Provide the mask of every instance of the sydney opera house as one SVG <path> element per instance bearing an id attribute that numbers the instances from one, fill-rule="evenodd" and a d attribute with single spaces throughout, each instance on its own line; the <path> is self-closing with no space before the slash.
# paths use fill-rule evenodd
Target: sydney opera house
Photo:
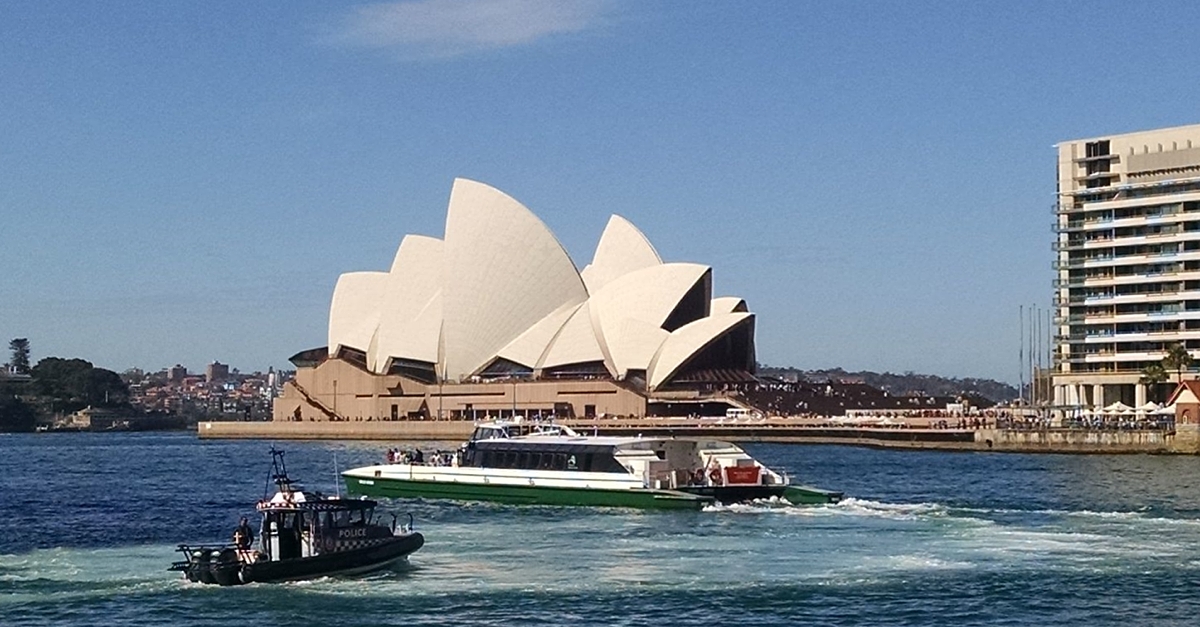
<path id="1" fill-rule="evenodd" d="M 741 298 L 712 296 L 712 269 L 702 264 L 665 262 L 635 225 L 614 214 L 607 223 L 590 264 L 579 270 L 557 239 L 531 211 L 501 191 L 477 182 L 459 179 L 453 183 L 443 238 L 405 235 L 388 270 L 341 274 L 333 293 L 328 324 L 328 345 L 295 354 L 296 376 L 275 402 L 275 420 L 323 420 L 472 419 L 518 415 L 563 417 L 721 414 L 730 403 L 722 390 L 730 384 L 755 380 L 754 316 Z"/>

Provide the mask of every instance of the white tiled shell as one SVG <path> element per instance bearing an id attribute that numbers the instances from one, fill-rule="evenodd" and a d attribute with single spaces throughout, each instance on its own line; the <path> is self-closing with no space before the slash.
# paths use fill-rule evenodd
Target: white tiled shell
<path id="1" fill-rule="evenodd" d="M 554 338 L 547 352 L 539 364 L 539 368 L 552 368 L 565 365 L 605 361 L 605 356 L 598 343 L 592 320 L 589 303 L 584 303 L 573 314 Z M 606 368 L 611 365 L 606 362 Z"/>
<path id="2" fill-rule="evenodd" d="M 581 276 L 560 244 L 538 218 L 514 199 L 484 184 L 457 178 L 451 194 L 444 239 L 410 235 L 403 239 L 389 272 L 353 272 L 340 276 L 330 309 L 329 352 L 334 356 L 342 345 L 368 352 L 368 366 L 376 373 L 385 372 L 392 357 L 437 364 L 437 373 L 450 379 L 468 378 L 499 356 L 537 370 L 601 360 L 613 375 L 623 379 L 630 370 L 648 370 L 650 387 L 662 384 L 694 353 L 750 316 L 742 299 L 735 297 L 712 298 L 709 316 L 669 333 L 661 327 L 693 285 L 711 275 L 708 266 L 685 263 L 664 264 L 640 230 L 618 215 L 609 220 L 592 262 Z"/>
<path id="3" fill-rule="evenodd" d="M 371 368 L 376 373 L 385 373 L 389 358 L 400 358 L 435 363 L 438 359 L 438 343 L 440 334 L 441 298 L 432 303 L 441 290 L 443 251 L 443 243 L 441 239 L 409 234 L 402 241 L 396 253 L 383 295 L 378 327 L 367 358 Z M 418 314 L 426 313 L 417 326 Z M 435 312 L 437 317 L 429 319 Z"/>
<path id="4" fill-rule="evenodd" d="M 711 300 L 710 315 L 739 312 L 743 312 L 747 311 L 747 306 L 744 299 L 737 297 L 718 297 Z"/>
<path id="5" fill-rule="evenodd" d="M 445 264 L 443 268 L 443 326 L 444 362 L 442 370 L 449 379 L 461 379 L 471 375 L 484 366 L 503 348 L 532 326 L 560 307 L 583 302 L 588 296 L 578 272 L 564 249 L 542 222 L 520 203 L 490 186 L 464 179 L 456 179 L 450 197 L 444 241 Z"/>
<path id="6" fill-rule="evenodd" d="M 684 296 L 710 270 L 707 266 L 689 263 L 667 263 L 640 269 L 618 277 L 593 294 L 590 302 L 594 328 L 601 337 L 601 344 L 618 377 L 622 377 L 630 369 L 646 369 L 653 351 L 648 354 L 641 342 L 650 336 L 646 333 L 629 331 L 634 328 L 624 322 L 629 319 L 654 327 L 661 327 Z"/>
<path id="7" fill-rule="evenodd" d="M 589 293 L 594 294 L 605 285 L 618 277 L 643 268 L 662 264 L 662 260 L 652 245 L 639 229 L 623 217 L 612 214 L 598 244 L 591 264 L 584 268 L 581 274 Z"/>
<path id="8" fill-rule="evenodd" d="M 671 333 L 657 325 L 634 318 L 624 318 L 613 328 L 608 330 L 605 337 L 609 345 L 617 347 L 612 353 L 614 361 L 614 368 L 619 378 L 624 378 L 631 369 L 646 370 L 659 348 Z"/>
<path id="9" fill-rule="evenodd" d="M 524 365 L 531 369 L 535 369 L 541 361 L 543 356 L 554 339 L 567 321 L 583 304 L 568 304 L 551 313 L 519 336 L 499 352 L 498 356 L 507 360 Z"/>
<path id="10" fill-rule="evenodd" d="M 671 378 L 687 360 L 715 340 L 740 324 L 753 320 L 755 314 L 744 312 L 713 315 L 694 321 L 675 330 L 662 345 L 652 361 L 648 373 L 648 387 L 653 390 Z"/>
<path id="11" fill-rule="evenodd" d="M 340 275 L 336 285 L 331 303 L 328 331 L 328 349 L 330 356 L 336 355 L 340 346 L 350 347 L 364 352 L 368 350 L 380 317 L 380 308 L 389 273 L 381 272 L 352 272 Z"/>

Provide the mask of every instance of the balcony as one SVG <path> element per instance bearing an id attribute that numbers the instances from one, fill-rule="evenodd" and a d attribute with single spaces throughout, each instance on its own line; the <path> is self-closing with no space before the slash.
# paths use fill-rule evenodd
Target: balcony
<path id="1" fill-rule="evenodd" d="M 1120 162 L 1118 153 L 1109 153 L 1109 154 L 1078 157 L 1074 158 L 1073 162 L 1078 164 L 1089 163 L 1087 162 L 1111 161 L 1115 163 Z"/>

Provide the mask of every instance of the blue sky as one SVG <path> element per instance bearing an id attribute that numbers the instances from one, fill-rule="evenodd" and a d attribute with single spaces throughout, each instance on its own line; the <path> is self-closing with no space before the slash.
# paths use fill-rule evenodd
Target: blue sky
<path id="1" fill-rule="evenodd" d="M 640 2 L 613 0 L 425 0 L 394 3 L 150 3 L 10 2 L 0 4 L 0 335 L 30 338 L 34 357 L 79 356 L 111 369 L 157 369 L 179 362 L 197 371 L 214 359 L 248 370 L 288 366 L 288 355 L 324 344 L 329 300 L 340 272 L 386 269 L 404 233 L 440 235 L 452 179 L 458 175 L 495 185 L 532 209 L 556 233 L 579 266 L 587 264 L 609 214 L 620 213 L 641 228 L 666 260 L 713 265 L 716 293 L 744 296 L 758 316 L 757 353 L 764 364 L 919 372 L 1018 380 L 1018 306 L 1049 307 L 1056 141 L 1200 122 L 1195 28 L 1200 4 L 1164 2 Z"/>

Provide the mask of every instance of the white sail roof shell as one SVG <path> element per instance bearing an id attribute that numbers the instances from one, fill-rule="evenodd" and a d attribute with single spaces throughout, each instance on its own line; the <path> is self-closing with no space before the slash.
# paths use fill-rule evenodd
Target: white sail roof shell
<path id="1" fill-rule="evenodd" d="M 647 338 L 647 333 L 630 331 L 635 328 L 624 322 L 628 319 L 661 328 L 684 296 L 710 270 L 707 266 L 689 263 L 667 263 L 640 269 L 615 278 L 593 295 L 590 301 L 593 323 L 601 342 L 601 346 L 616 371 L 616 376 L 621 377 L 630 369 L 646 369 L 653 354 L 647 355 L 641 341 Z"/>
<path id="2" fill-rule="evenodd" d="M 725 313 L 744 312 L 748 310 L 745 300 L 739 297 L 718 297 L 711 300 L 710 311 L 710 315 L 713 315 Z"/>
<path id="3" fill-rule="evenodd" d="M 618 378 L 624 378 L 630 370 L 647 370 L 654 356 L 662 345 L 671 334 L 660 326 L 634 318 L 624 318 L 605 335 L 606 339 L 610 347 L 617 347 L 611 351 L 614 361 L 613 368 Z"/>
<path id="4" fill-rule="evenodd" d="M 441 308 L 440 292 L 442 279 L 443 243 L 441 239 L 409 234 L 402 241 L 396 253 L 383 295 L 378 327 L 367 358 L 371 369 L 378 373 L 385 372 L 389 358 L 399 358 L 434 363 L 438 362 L 438 343 L 440 338 Z"/>
<path id="5" fill-rule="evenodd" d="M 456 179 L 451 193 L 444 240 L 443 309 L 444 374 L 451 379 L 462 379 L 473 374 L 492 360 L 499 351 L 540 320 L 564 305 L 582 303 L 588 296 L 578 272 L 563 247 L 541 221 L 517 201 L 490 186 L 463 179 Z"/>
<path id="6" fill-rule="evenodd" d="M 554 339 L 545 355 L 539 364 L 539 368 L 551 368 L 573 364 L 605 361 L 605 356 L 598 343 L 592 320 L 589 303 L 584 302 L 567 321 Z"/>
<path id="7" fill-rule="evenodd" d="M 330 356 L 336 355 L 340 347 L 350 347 L 364 352 L 368 350 L 379 321 L 382 301 L 381 297 L 386 288 L 388 273 L 380 272 L 352 272 L 343 274 L 338 279 L 331 302 L 328 332 L 328 349 Z"/>
<path id="8" fill-rule="evenodd" d="M 394 358 L 435 364 L 438 377 L 460 380 L 477 373 L 498 357 L 538 370 L 601 361 L 613 376 L 623 379 L 631 370 L 645 370 L 651 389 L 670 379 L 690 357 L 749 316 L 744 300 L 733 296 L 695 302 L 693 290 L 702 280 L 707 294 L 711 289 L 708 265 L 663 262 L 642 233 L 622 217 L 611 217 L 591 263 L 581 274 L 546 226 L 516 200 L 484 184 L 457 178 L 451 194 L 444 239 L 412 235 L 403 238 L 389 272 L 350 272 L 339 277 L 330 308 L 328 351 L 334 357 L 342 346 L 367 352 L 368 369 L 383 375 Z M 706 316 L 669 333 L 663 327 L 682 302 L 688 302 L 688 316 Z"/>
<path id="9" fill-rule="evenodd" d="M 440 364 L 441 331 L 443 308 L 442 295 L 440 291 L 430 297 L 412 321 L 403 327 L 403 332 L 391 338 L 386 351 L 374 346 L 380 360 L 375 372 L 385 373 L 390 359 L 395 358 L 425 362 L 431 364 Z"/>
<path id="10" fill-rule="evenodd" d="M 694 321 L 675 330 L 662 345 L 652 361 L 647 376 L 648 388 L 654 389 L 666 382 L 693 356 L 712 342 L 740 324 L 753 319 L 754 314 L 746 312 L 713 315 Z"/>
<path id="11" fill-rule="evenodd" d="M 499 352 L 498 356 L 513 362 L 535 369 L 541 362 L 543 356 L 568 319 L 580 308 L 583 304 L 567 304 L 554 311 L 519 336 Z"/>
<path id="12" fill-rule="evenodd" d="M 637 270 L 663 264 L 660 256 L 642 232 L 626 219 L 617 215 L 612 215 L 609 220 L 598 244 L 591 264 L 584 268 L 581 274 L 589 293 L 593 294 L 616 278 Z"/>

